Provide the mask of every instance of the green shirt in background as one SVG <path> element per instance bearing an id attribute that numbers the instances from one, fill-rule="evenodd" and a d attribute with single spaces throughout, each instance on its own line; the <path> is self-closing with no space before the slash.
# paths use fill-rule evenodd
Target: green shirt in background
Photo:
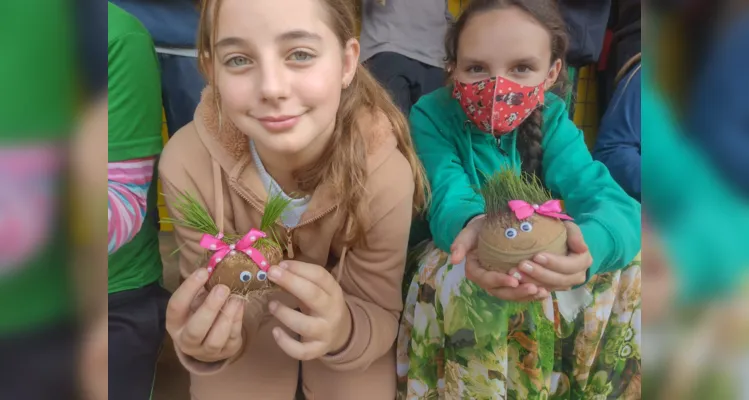
<path id="1" fill-rule="evenodd" d="M 483 173 L 490 174 L 507 165 L 519 171 L 521 162 L 517 146 L 517 131 L 502 136 L 499 145 L 494 137 L 481 131 L 473 124 L 467 124 L 465 114 L 457 101 L 452 98 L 450 88 L 443 88 L 421 98 L 410 112 L 410 125 L 417 153 L 426 170 L 432 191 L 429 213 L 429 229 L 437 247 L 447 252 L 460 231 L 472 217 L 485 212 L 484 200 L 473 190 L 483 184 Z M 543 115 L 543 160 L 544 182 L 555 197 L 564 200 L 566 211 L 580 227 L 594 260 L 588 274 L 602 273 L 625 267 L 638 254 L 641 238 L 641 212 L 639 203 L 628 196 L 615 182 L 604 165 L 593 160 L 581 132 L 569 118 L 565 102 L 553 93 L 547 93 Z M 412 231 L 412 236 L 420 234 L 418 224 Z M 412 244 L 419 241 L 412 238 Z"/>
<path id="2" fill-rule="evenodd" d="M 3 53 L 0 65 L 0 145 L 9 139 L 13 144 L 46 139 L 55 140 L 68 137 L 73 123 L 76 106 L 76 81 L 75 76 L 76 48 L 74 40 L 73 9 L 66 1 L 24 0 L 20 1 L 2 1 L 0 8 L 0 25 L 3 33 L 0 37 L 0 47 Z"/>
<path id="3" fill-rule="evenodd" d="M 154 156 L 161 152 L 163 145 L 161 134 L 162 122 L 161 87 L 159 65 L 153 42 L 148 32 L 137 19 L 109 2 L 108 9 L 108 140 L 108 162 L 116 162 Z M 157 179 L 155 172 L 148 196 L 148 213 L 139 233 L 128 243 L 109 256 L 108 263 L 109 293 L 139 288 L 160 280 L 162 273 L 162 265 L 158 242 L 157 215 Z"/>
<path id="4" fill-rule="evenodd" d="M 15 149 L 48 149 L 52 158 L 64 156 L 73 124 L 76 104 L 75 47 L 74 38 L 73 9 L 67 2 L 39 0 L 12 1 L 0 2 L 0 23 L 3 33 L 0 37 L 0 47 L 3 53 L 0 63 L 0 150 L 8 155 Z M 67 229 L 63 221 L 68 207 L 65 203 L 64 163 L 47 171 L 25 175 L 23 184 L 15 185 L 12 181 L 21 171 L 0 171 L 9 174 L 12 183 L 2 188 L 4 196 L 21 196 L 32 207 L 51 207 L 47 210 L 39 210 L 39 216 L 49 212 L 50 219 L 41 218 L 46 234 L 39 238 L 35 252 L 0 275 L 0 336 L 40 329 L 70 318 L 73 312 L 73 294 L 70 286 Z M 38 202 L 28 193 L 38 193 L 43 190 L 44 201 Z"/>

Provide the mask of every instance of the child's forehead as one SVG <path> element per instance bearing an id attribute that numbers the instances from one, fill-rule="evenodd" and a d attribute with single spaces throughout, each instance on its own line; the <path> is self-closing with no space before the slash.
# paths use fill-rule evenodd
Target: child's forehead
<path id="1" fill-rule="evenodd" d="M 326 14 L 321 0 L 274 0 L 270 1 L 222 0 L 217 21 L 217 41 L 224 37 L 238 37 L 250 42 L 267 38 L 276 40 L 301 38 L 305 35 L 290 35 L 291 32 L 306 32 L 314 36 L 322 37 L 326 28 Z"/>
<path id="2" fill-rule="evenodd" d="M 551 51 L 551 39 L 549 33 L 538 21 L 534 20 L 531 16 L 516 8 L 489 11 L 476 15 L 469 19 L 460 36 L 458 46 L 458 59 L 475 59 L 483 62 L 496 61 L 505 62 L 523 60 L 532 61 L 532 59 L 549 60 Z"/>

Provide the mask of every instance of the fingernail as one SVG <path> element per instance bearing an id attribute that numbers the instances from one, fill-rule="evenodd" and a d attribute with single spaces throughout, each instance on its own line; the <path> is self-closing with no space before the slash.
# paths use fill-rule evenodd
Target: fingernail
<path id="1" fill-rule="evenodd" d="M 221 298 L 226 297 L 229 293 L 229 288 L 223 285 L 218 285 L 214 290 L 214 297 L 219 298 Z"/>
<path id="2" fill-rule="evenodd" d="M 208 275 L 208 271 L 206 269 L 202 268 L 200 268 L 197 272 L 195 276 L 196 279 L 200 281 L 207 279 Z"/>
<path id="3" fill-rule="evenodd" d="M 230 297 L 229 302 L 235 306 L 239 306 L 245 301 L 244 299 L 240 297 L 235 295 L 235 296 Z"/>
<path id="4" fill-rule="evenodd" d="M 270 274 L 269 274 L 272 279 L 277 279 L 281 277 L 282 273 L 281 269 L 276 267 L 272 267 L 270 270 Z"/>
<path id="5" fill-rule="evenodd" d="M 275 309 L 276 311 L 278 305 L 277 302 L 273 301 L 269 303 L 269 309 L 271 312 L 275 312 Z"/>
<path id="6" fill-rule="evenodd" d="M 519 272 L 515 271 L 512 275 L 515 279 L 520 280 L 522 279 L 522 276 Z"/>
<path id="7" fill-rule="evenodd" d="M 272 331 L 273 336 L 277 339 L 279 338 L 280 334 L 279 328 L 274 328 Z"/>
<path id="8" fill-rule="evenodd" d="M 533 270 L 533 266 L 528 263 L 522 263 L 522 265 L 520 267 L 523 271 L 527 273 L 531 273 Z"/>
<path id="9" fill-rule="evenodd" d="M 548 260 L 546 256 L 542 254 L 538 254 L 540 255 L 536 255 L 534 258 L 535 261 L 542 264 L 547 262 L 547 260 Z"/>
<path id="10" fill-rule="evenodd" d="M 287 262 L 281 262 L 279 265 L 279 267 L 283 269 L 287 269 L 289 265 L 288 264 Z"/>

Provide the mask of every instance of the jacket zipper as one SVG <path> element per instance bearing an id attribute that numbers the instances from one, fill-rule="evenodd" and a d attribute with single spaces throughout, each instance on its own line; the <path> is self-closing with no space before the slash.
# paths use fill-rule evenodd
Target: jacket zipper
<path id="1" fill-rule="evenodd" d="M 496 137 L 492 138 L 492 140 L 496 146 L 496 148 L 503 156 L 508 157 L 509 157 L 508 153 L 504 150 L 502 148 L 502 144 L 503 136 Z"/>
<path id="2" fill-rule="evenodd" d="M 338 205 L 334 205 L 327 209 L 325 211 L 314 218 L 292 228 L 276 221 L 275 224 L 283 228 L 287 236 L 286 246 L 287 254 L 290 259 L 294 259 L 293 240 L 292 234 L 294 230 L 316 221 L 320 219 L 335 209 Z M 235 180 L 231 179 L 229 181 L 229 186 L 243 199 L 254 209 L 262 215 L 265 212 L 258 207 L 244 194 L 237 188 L 235 186 Z"/>

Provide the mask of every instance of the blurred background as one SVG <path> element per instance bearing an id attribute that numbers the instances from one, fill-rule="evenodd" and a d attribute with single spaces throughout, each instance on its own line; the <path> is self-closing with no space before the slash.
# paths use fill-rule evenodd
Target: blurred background
<path id="1" fill-rule="evenodd" d="M 749 84 L 749 1 L 666 0 L 645 2 L 622 0 L 561 1 L 573 42 L 568 61 L 574 84 L 568 102 L 572 119 L 583 131 L 592 152 L 605 163 L 626 191 L 643 202 L 643 365 L 642 394 L 645 399 L 749 399 L 749 102 L 745 99 Z M 107 123 L 107 3 L 103 0 L 3 0 L 0 6 L 0 42 L 4 51 L 0 64 L 0 194 L 0 372 L 0 399 L 107 399 L 107 221 L 105 214 Z M 195 65 L 196 1 L 187 0 L 117 0 L 117 4 L 140 21 L 153 38 L 161 75 L 163 142 L 190 119 L 203 84 Z M 157 367 L 153 399 L 187 399 L 188 378 L 165 342 Z M 169 291 L 177 286 L 170 226 L 158 225 L 164 270 L 162 282 Z M 631 169 L 631 158 L 605 149 L 620 148 L 629 136 L 605 136 L 620 118 L 637 122 L 627 134 L 636 136 L 637 169 Z M 447 9 L 456 16 L 468 1 L 449 0 Z M 620 102 L 639 119 L 615 115 Z M 158 214 L 165 216 L 162 199 L 157 200 Z M 640 134 L 645 151 L 640 152 Z"/>
<path id="2" fill-rule="evenodd" d="M 642 106 L 642 170 L 644 231 L 643 236 L 643 320 L 644 329 L 643 342 L 643 398 L 684 399 L 749 399 L 749 203 L 749 105 L 743 98 L 743 88 L 749 87 L 749 79 L 743 67 L 749 59 L 749 1 L 647 1 L 643 13 L 644 66 Z"/>
<path id="3" fill-rule="evenodd" d="M 0 46 L 4 49 L 0 64 L 0 209 L 0 372 L 0 399 L 64 399 L 81 398 L 84 386 L 90 398 L 106 398 L 107 380 L 106 229 L 106 148 L 107 113 L 106 2 L 98 0 L 7 0 L 0 5 Z"/>

